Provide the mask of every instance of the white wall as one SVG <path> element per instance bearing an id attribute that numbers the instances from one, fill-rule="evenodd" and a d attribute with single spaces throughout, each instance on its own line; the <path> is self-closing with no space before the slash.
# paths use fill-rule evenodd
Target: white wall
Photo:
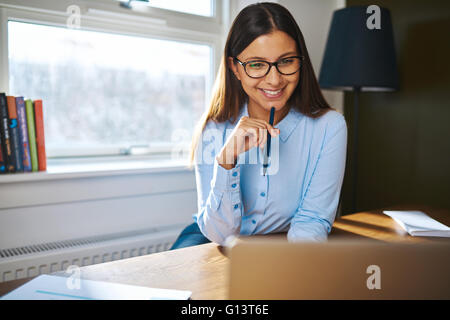
<path id="1" fill-rule="evenodd" d="M 345 7 L 345 0 L 280 0 L 271 2 L 277 2 L 287 8 L 295 18 L 303 34 L 310 57 L 317 77 L 319 74 L 333 12 L 337 9 Z M 322 90 L 325 97 L 331 106 L 343 113 L 343 93 L 338 91 Z M 249 4 L 262 1 L 246 0 L 231 0 L 231 19 L 233 20 L 240 10 Z"/>
<path id="2" fill-rule="evenodd" d="M 45 172 L 9 175 L 2 176 L 0 183 L 0 249 L 50 242 L 137 231 L 152 228 L 168 228 L 181 229 L 193 221 L 191 215 L 197 211 L 197 202 L 194 172 L 183 168 L 164 168 L 71 174 L 67 173 L 55 174 Z"/>

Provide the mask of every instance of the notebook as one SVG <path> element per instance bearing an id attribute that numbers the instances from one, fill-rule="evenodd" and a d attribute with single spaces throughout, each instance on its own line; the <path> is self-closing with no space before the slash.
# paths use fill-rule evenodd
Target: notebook
<path id="1" fill-rule="evenodd" d="M 430 217 L 422 211 L 382 211 L 387 215 L 391 217 L 395 221 L 406 231 L 412 236 L 421 236 L 444 237 L 450 237 L 450 228 L 443 224 Z"/>
<path id="2" fill-rule="evenodd" d="M 152 288 L 130 285 L 90 280 L 78 279 L 79 283 L 70 278 L 51 275 L 40 275 L 11 292 L 0 298 L 3 300 L 185 300 L 189 299 L 192 293 L 191 291 Z"/>

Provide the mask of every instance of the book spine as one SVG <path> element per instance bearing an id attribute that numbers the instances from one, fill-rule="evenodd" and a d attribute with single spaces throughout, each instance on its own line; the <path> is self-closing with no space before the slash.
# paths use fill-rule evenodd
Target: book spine
<path id="1" fill-rule="evenodd" d="M 11 144 L 12 155 L 12 159 L 14 162 L 15 172 L 23 172 L 23 167 L 21 147 L 20 133 L 18 125 L 17 112 L 15 97 L 13 96 L 7 96 L 8 113 L 9 119 L 8 123 L 9 127 Z"/>
<path id="2" fill-rule="evenodd" d="M 0 174 L 6 172 L 6 168 L 4 160 L 3 151 L 2 136 L 2 132 L 0 129 Z"/>
<path id="3" fill-rule="evenodd" d="M 38 171 L 46 171 L 46 160 L 45 139 L 44 128 L 43 107 L 42 100 L 35 100 L 34 103 L 35 120 L 36 142 L 38 158 Z"/>
<path id="4" fill-rule="evenodd" d="M 26 115 L 27 115 L 28 134 L 30 150 L 31 164 L 32 168 L 32 172 L 34 172 L 38 171 L 38 162 L 35 131 L 34 113 L 33 102 L 31 99 L 27 99 L 25 102 Z"/>
<path id="5" fill-rule="evenodd" d="M 25 102 L 23 97 L 16 97 L 16 103 L 19 128 L 20 137 L 22 153 L 22 159 L 23 167 L 25 172 L 29 172 L 32 170 L 31 165 L 31 161 L 29 144 L 28 135 L 28 128 L 27 124 L 25 106 Z"/>
<path id="6" fill-rule="evenodd" d="M 13 163 L 9 130 L 8 125 L 8 115 L 7 102 L 5 93 L 0 93 L 0 131 L 3 133 L 1 134 L 3 153 L 3 159 L 6 167 L 5 172 L 15 172 L 14 161 Z"/>

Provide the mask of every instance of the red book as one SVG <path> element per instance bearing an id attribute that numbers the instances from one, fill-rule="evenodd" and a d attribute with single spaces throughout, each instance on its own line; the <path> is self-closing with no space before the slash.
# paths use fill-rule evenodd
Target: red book
<path id="1" fill-rule="evenodd" d="M 38 157 L 38 171 L 46 171 L 46 158 L 45 143 L 44 126 L 43 111 L 42 100 L 35 100 L 34 103 L 35 128 L 36 138 L 36 142 Z"/>

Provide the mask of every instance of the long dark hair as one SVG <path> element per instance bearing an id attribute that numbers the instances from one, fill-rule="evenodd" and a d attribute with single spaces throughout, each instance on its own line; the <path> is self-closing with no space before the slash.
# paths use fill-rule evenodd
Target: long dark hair
<path id="1" fill-rule="evenodd" d="M 321 93 L 306 47 L 304 39 L 299 27 L 295 20 L 288 10 L 279 4 L 264 2 L 249 5 L 242 10 L 234 20 L 228 35 L 216 80 L 214 85 L 212 97 L 208 111 L 204 113 L 195 130 L 191 146 L 190 161 L 191 166 L 195 157 L 195 151 L 204 128 L 208 121 L 224 122 L 230 120 L 234 123 L 248 98 L 242 87 L 240 82 L 234 75 L 227 65 L 228 57 L 236 57 L 259 36 L 269 34 L 276 30 L 283 31 L 295 40 L 299 54 L 304 57 L 300 71 L 300 79 L 298 84 L 287 103 L 289 108 L 293 107 L 306 116 L 318 118 L 331 109 Z"/>

